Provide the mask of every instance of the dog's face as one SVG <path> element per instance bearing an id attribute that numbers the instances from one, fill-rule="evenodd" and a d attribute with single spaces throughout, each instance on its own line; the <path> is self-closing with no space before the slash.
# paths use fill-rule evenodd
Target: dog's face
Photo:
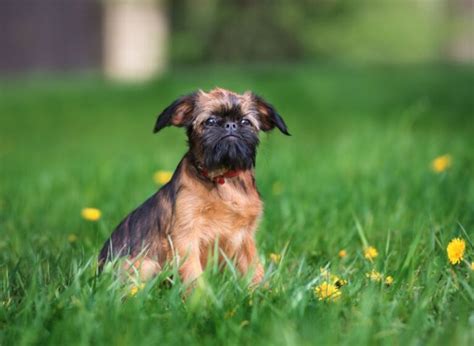
<path id="1" fill-rule="evenodd" d="M 190 151 L 199 164 L 209 171 L 220 169 L 244 170 L 249 169 L 255 165 L 256 150 L 259 142 L 258 135 L 259 131 L 269 131 L 276 127 L 284 134 L 289 135 L 286 125 L 283 120 L 271 105 L 251 92 L 247 92 L 241 95 L 222 89 L 215 89 L 208 93 L 201 91 L 182 97 L 175 101 L 160 114 L 155 126 L 154 132 L 157 132 L 163 128 L 170 125 L 187 128 L 187 132 Z"/>

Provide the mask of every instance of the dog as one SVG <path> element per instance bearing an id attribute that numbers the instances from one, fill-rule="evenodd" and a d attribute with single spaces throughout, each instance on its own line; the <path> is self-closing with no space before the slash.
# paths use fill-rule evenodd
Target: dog
<path id="1" fill-rule="evenodd" d="M 126 258 L 125 271 L 139 274 L 141 280 L 147 280 L 158 274 L 166 263 L 175 263 L 183 283 L 190 284 L 200 276 L 216 243 L 222 264 L 225 258 L 234 261 L 235 266 L 243 276 L 251 273 L 251 284 L 258 285 L 264 277 L 264 271 L 257 252 L 255 235 L 263 209 L 263 204 L 256 186 L 255 177 L 256 150 L 259 143 L 259 132 L 278 128 L 284 135 L 290 135 L 284 121 L 273 106 L 260 97 L 251 92 L 239 94 L 217 87 L 209 92 L 198 91 L 179 98 L 170 105 L 159 115 L 154 128 L 154 134 L 170 125 L 186 128 L 189 149 L 180 162 L 170 181 L 124 219 L 104 244 L 99 256 L 100 271 L 106 262 L 118 258 Z"/>

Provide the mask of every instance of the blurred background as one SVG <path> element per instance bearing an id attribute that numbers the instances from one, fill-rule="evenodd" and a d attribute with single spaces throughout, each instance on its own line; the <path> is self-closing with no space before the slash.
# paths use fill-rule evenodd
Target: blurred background
<path id="1" fill-rule="evenodd" d="M 205 64 L 322 62 L 327 61 L 366 63 L 436 63 L 443 62 L 472 63 L 474 59 L 474 0 L 304 0 L 298 1 L 286 0 L 264 1 L 242 0 L 29 0 L 0 0 L 0 73 L 4 78 L 35 73 L 85 73 L 102 74 L 117 81 L 141 81 L 157 77 L 172 68 L 187 65 Z"/>
<path id="2" fill-rule="evenodd" d="M 0 0 L 0 224 L 17 236 L 19 250 L 23 233 L 27 238 L 35 228 L 51 231 L 37 233 L 37 237 L 65 233 L 64 224 L 75 234 L 82 234 L 88 254 L 94 254 L 120 219 L 158 188 L 152 178 L 157 170 L 173 171 L 186 149 L 185 135 L 181 129 L 168 129 L 155 136 L 151 134 L 157 114 L 179 96 L 200 88 L 207 90 L 218 86 L 241 92 L 251 89 L 271 102 L 285 119 L 293 136 L 261 135 L 257 175 L 262 193 L 271 209 L 279 211 L 265 215 L 270 224 L 288 223 L 287 232 L 300 231 L 309 238 L 298 235 L 310 252 L 321 247 L 311 241 L 314 228 L 323 227 L 328 231 L 337 224 L 323 218 L 341 219 L 340 206 L 354 205 L 353 209 L 365 214 L 368 201 L 385 201 L 388 195 L 399 196 L 399 190 L 410 175 L 423 191 L 424 174 L 430 174 L 429 162 L 438 155 L 451 154 L 461 181 L 472 178 L 474 127 L 474 0 L 285 0 L 263 1 L 238 0 Z M 99 231 L 81 223 L 79 212 L 83 207 L 98 207 L 105 213 Z M 274 186 L 285 186 L 281 199 L 271 199 Z M 378 186 L 369 197 L 360 189 L 364 182 L 369 186 Z M 381 219 L 378 229 L 384 229 L 385 220 Z M 31 193 L 42 198 L 31 200 Z M 326 205 L 330 213 L 326 214 L 322 205 Z M 381 187 L 394 188 L 389 193 Z M 54 212 L 49 206 L 55 200 Z M 467 222 L 474 217 L 468 213 Z"/>
<path id="3" fill-rule="evenodd" d="M 141 344 L 155 340 L 182 345 L 204 340 L 224 344 L 337 344 L 336 339 L 349 345 L 385 344 L 467 344 L 472 338 L 472 284 L 446 260 L 445 246 L 454 236 L 468 239 L 471 253 L 474 233 L 474 0 L 0 0 L 0 345 Z M 268 291 L 268 303 L 246 304 L 245 289 L 235 296 L 225 282 L 219 289 L 239 309 L 234 319 L 204 299 L 195 312 L 173 313 L 182 302 L 176 290 L 153 290 L 158 298 L 123 308 L 117 291 L 100 288 L 92 281 L 97 253 L 118 223 L 164 183 L 160 176 L 170 176 L 187 149 L 184 129 L 169 128 L 153 136 L 152 131 L 158 114 L 179 96 L 200 88 L 206 91 L 217 86 L 240 92 L 252 90 L 273 104 L 285 120 L 292 136 L 262 132 L 257 161 L 256 179 L 265 204 L 265 214 L 256 237 L 263 260 L 273 253 L 282 254 L 281 284 Z M 355 271 L 337 309 L 309 300 L 310 280 L 329 263 L 351 273 L 354 263 L 363 263 L 367 273 L 377 267 L 395 278 L 394 291 L 367 290 L 363 271 Z M 361 253 L 364 238 L 381 252 L 373 268 Z M 347 263 L 337 259 L 340 249 L 347 249 Z M 96 217 L 84 217 L 85 208 L 96 208 Z M 357 228 L 354 220 L 360 220 L 365 236 Z M 252 323 L 243 329 L 243 319 Z"/>

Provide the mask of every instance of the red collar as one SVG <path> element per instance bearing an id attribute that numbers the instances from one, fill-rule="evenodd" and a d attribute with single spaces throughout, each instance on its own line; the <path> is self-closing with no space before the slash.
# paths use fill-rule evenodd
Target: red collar
<path id="1" fill-rule="evenodd" d="M 235 177 L 239 175 L 241 171 L 237 170 L 228 170 L 223 173 L 219 175 L 212 175 L 212 177 L 206 169 L 199 169 L 199 171 L 204 177 L 208 178 L 214 182 L 219 184 L 222 185 L 225 183 L 225 178 L 231 178 Z"/>

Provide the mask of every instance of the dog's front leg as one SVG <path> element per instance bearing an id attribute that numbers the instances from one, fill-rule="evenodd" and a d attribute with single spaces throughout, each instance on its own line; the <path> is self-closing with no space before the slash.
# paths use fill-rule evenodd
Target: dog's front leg
<path id="1" fill-rule="evenodd" d="M 247 274 L 249 270 L 254 272 L 253 273 L 251 284 L 253 286 L 257 285 L 263 280 L 264 274 L 264 270 L 259 258 L 257 250 L 253 236 L 249 236 L 243 241 L 242 245 L 236 254 L 236 264 L 238 269 L 243 275 Z"/>
<path id="2" fill-rule="evenodd" d="M 203 269 L 200 260 L 200 253 L 198 244 L 195 242 L 191 242 L 187 244 L 178 242 L 177 243 L 177 248 L 179 271 L 181 279 L 184 284 L 189 284 L 196 280 L 202 273 Z"/>

